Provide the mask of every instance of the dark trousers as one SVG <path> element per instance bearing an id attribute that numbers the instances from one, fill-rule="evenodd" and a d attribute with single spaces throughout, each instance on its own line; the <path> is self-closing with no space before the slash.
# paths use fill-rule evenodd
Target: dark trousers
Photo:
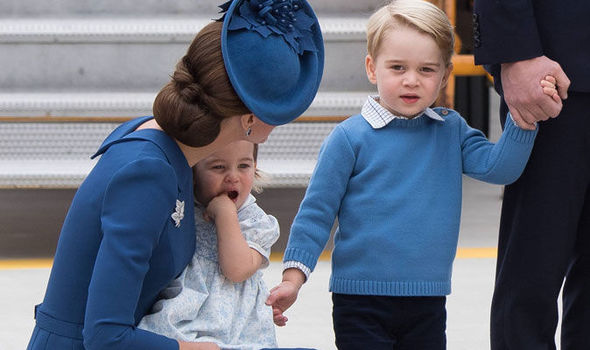
<path id="1" fill-rule="evenodd" d="M 539 123 L 539 132 L 529 161 L 520 179 L 505 188 L 500 227 L 496 280 L 491 313 L 491 349 L 496 350 L 514 349 L 521 350 L 543 350 L 556 349 L 554 339 L 558 318 L 558 296 L 563 284 L 563 313 L 561 335 L 561 350 L 579 350 L 590 349 L 590 93 L 570 93 L 559 118 Z M 500 111 L 504 116 L 507 110 L 504 103 Z"/>
<path id="2" fill-rule="evenodd" d="M 337 349 L 342 350 L 442 350 L 446 349 L 446 297 L 398 297 L 335 294 L 335 292 L 332 296 L 333 304 L 333 320 Z"/>

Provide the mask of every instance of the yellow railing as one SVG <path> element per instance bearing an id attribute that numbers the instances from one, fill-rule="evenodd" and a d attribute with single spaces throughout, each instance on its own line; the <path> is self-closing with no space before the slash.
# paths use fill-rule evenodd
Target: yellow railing
<path id="1" fill-rule="evenodd" d="M 487 76 L 491 81 L 491 76 L 486 72 L 482 66 L 475 66 L 473 55 L 459 54 L 461 47 L 461 39 L 456 35 L 456 40 L 454 49 L 456 53 L 452 60 L 454 67 L 446 87 L 441 93 L 436 103 L 450 108 L 454 108 L 454 101 L 455 79 L 456 76 Z M 456 8 L 456 0 L 428 0 L 443 10 L 448 16 L 452 26 L 456 28 L 456 19 L 457 15 Z"/>

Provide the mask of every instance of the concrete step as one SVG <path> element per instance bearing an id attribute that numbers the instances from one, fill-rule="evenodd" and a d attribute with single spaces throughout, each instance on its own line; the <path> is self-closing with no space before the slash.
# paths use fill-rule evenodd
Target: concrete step
<path id="1" fill-rule="evenodd" d="M 90 158 L 108 134 L 119 124 L 110 122 L 0 122 L 0 188 L 77 188 L 98 160 Z M 258 158 L 258 167 L 266 175 L 260 185 L 267 188 L 286 187 L 303 187 L 307 185 L 317 159 L 317 155 L 322 142 L 337 123 L 336 121 L 318 122 L 296 122 L 275 128 L 265 143 L 260 146 Z"/>
<path id="2" fill-rule="evenodd" d="M 52 91 L 71 90 L 94 91 L 133 91 L 156 92 L 167 82 L 178 60 L 183 56 L 195 33 L 211 20 L 202 18 L 161 18 L 139 19 L 123 18 L 49 19 L 3 19 L 0 23 L 0 77 L 4 89 L 16 91 Z M 362 91 L 371 89 L 364 71 L 364 57 L 366 53 L 365 26 L 366 19 L 358 17 L 328 17 L 320 19 L 326 47 L 324 77 L 320 87 L 321 91 Z"/>
<path id="3" fill-rule="evenodd" d="M 27 92 L 17 93 L 0 89 L 0 117 L 70 117 L 131 117 L 152 114 L 152 106 L 156 93 L 130 92 L 79 92 L 69 91 L 50 93 L 43 93 Z M 346 116 L 358 113 L 371 91 L 356 91 L 354 92 L 321 92 L 317 94 L 310 107 L 303 115 L 308 116 Z"/>
<path id="4" fill-rule="evenodd" d="M 195 15 L 205 15 L 215 19 L 219 10 L 218 6 L 226 1 L 222 0 L 176 0 L 172 1 L 154 0 L 58 0 L 52 1 L 30 0 L 2 0 L 0 4 L 0 16 L 8 18 L 27 17 L 43 17 L 94 16 L 113 17 L 130 16 L 149 17 L 157 15 L 182 15 L 186 16 Z M 340 0 L 308 0 L 317 14 L 368 14 L 373 12 L 375 8 L 383 4 L 385 0 L 344 1 Z"/>
<path id="5" fill-rule="evenodd" d="M 0 116 L 4 115 L 0 124 L 0 188 L 77 188 L 96 162 L 88 157 L 94 153 L 104 139 L 119 123 L 109 121 L 109 116 L 128 116 L 149 115 L 154 95 L 149 93 L 102 93 L 92 94 L 78 93 L 60 94 L 0 93 Z M 268 188 L 303 187 L 307 185 L 315 164 L 321 143 L 338 122 L 333 116 L 346 116 L 358 113 L 369 92 L 349 93 L 319 93 L 305 115 L 319 118 L 306 119 L 275 128 L 265 143 L 260 146 L 259 157 L 259 168 L 268 175 L 261 185 Z M 77 116 L 66 121 L 62 118 L 51 117 Z"/>

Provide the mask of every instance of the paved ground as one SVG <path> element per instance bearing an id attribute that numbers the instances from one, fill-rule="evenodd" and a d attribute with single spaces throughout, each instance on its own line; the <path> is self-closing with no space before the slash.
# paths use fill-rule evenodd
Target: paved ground
<path id="1" fill-rule="evenodd" d="M 469 248 L 494 248 L 496 241 L 500 202 L 501 187 L 486 184 L 466 178 L 464 182 L 464 192 L 463 219 L 460 236 L 461 257 L 469 252 L 475 252 L 475 258 L 460 257 L 456 260 L 453 281 L 453 293 L 448 300 L 448 348 L 452 350 L 461 350 L 488 349 L 488 322 L 495 261 L 490 255 L 489 250 L 469 250 Z M 10 268 L 7 261 L 0 262 L 0 308 L 2 315 L 0 319 L 0 350 L 16 350 L 25 349 L 33 325 L 32 314 L 33 306 L 41 301 L 49 273 L 49 268 Z M 278 338 L 281 346 L 305 346 L 325 350 L 334 349 L 331 322 L 331 304 L 330 295 L 327 290 L 330 267 L 328 261 L 321 261 L 302 291 L 299 300 L 288 313 L 290 320 L 287 326 L 277 330 Z M 274 261 L 265 273 L 267 284 L 271 287 L 280 281 L 281 267 L 280 262 Z"/>
<path id="2" fill-rule="evenodd" d="M 489 349 L 488 328 L 495 262 L 494 258 L 501 201 L 501 187 L 482 183 L 465 177 L 464 183 L 463 210 L 459 244 L 460 250 L 454 265 L 453 290 L 447 302 L 448 316 L 447 326 L 448 350 L 478 350 Z M 49 273 L 48 262 L 32 262 L 28 269 L 22 261 L 14 265 L 1 258 L 32 257 L 29 250 L 21 248 L 20 253 L 9 256 L 0 253 L 0 350 L 25 350 L 33 325 L 33 306 L 41 301 Z M 287 326 L 277 329 L 279 344 L 284 347 L 303 346 L 326 350 L 335 349 L 331 321 L 331 299 L 327 290 L 330 266 L 328 261 L 321 261 L 300 294 L 299 301 L 287 312 L 290 320 Z M 281 263 L 274 260 L 265 274 L 268 286 L 272 287 L 280 281 Z M 279 211 L 282 221 L 289 222 L 293 210 L 283 202 L 274 202 Z M 50 237 L 29 245 L 41 247 L 41 251 L 51 251 L 54 238 Z M 292 202 L 298 200 L 301 192 L 279 194 Z M 18 248 L 17 241 L 30 242 L 35 237 L 20 237 L 15 235 L 11 244 Z M 9 210 L 18 203 L 5 197 L 3 210 Z M 500 129 L 497 124 L 491 123 L 491 139 L 496 139 Z M 48 223 L 34 224 L 28 218 L 16 226 L 31 225 L 46 227 Z M 61 193 L 65 197 L 60 200 L 57 210 L 64 210 L 63 203 L 67 202 L 69 194 Z M 491 120 L 497 119 L 494 111 Z M 267 197 L 273 197 L 273 193 L 268 193 Z M 36 200 L 32 196 L 30 204 Z M 491 105 L 497 105 L 493 99 Z"/>

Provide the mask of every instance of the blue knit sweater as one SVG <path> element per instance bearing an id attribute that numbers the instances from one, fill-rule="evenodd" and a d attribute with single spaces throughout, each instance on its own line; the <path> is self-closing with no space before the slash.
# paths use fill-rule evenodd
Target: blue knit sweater
<path id="1" fill-rule="evenodd" d="M 373 129 L 360 114 L 351 117 L 337 126 L 324 142 L 304 199 L 293 223 L 284 260 L 299 262 L 312 270 L 329 237 L 334 220 L 339 218 L 332 255 L 332 272 L 329 291 L 343 294 L 405 296 L 437 296 L 450 294 L 451 286 L 452 263 L 456 252 L 460 222 L 462 191 L 462 173 L 483 181 L 498 184 L 508 184 L 519 178 L 530 154 L 537 131 L 520 130 L 509 117 L 500 140 L 496 144 L 489 142 L 479 130 L 471 128 L 459 114 L 451 110 L 436 107 L 435 111 L 445 119 L 441 122 L 424 116 L 413 119 L 395 119 L 381 129 Z"/>

